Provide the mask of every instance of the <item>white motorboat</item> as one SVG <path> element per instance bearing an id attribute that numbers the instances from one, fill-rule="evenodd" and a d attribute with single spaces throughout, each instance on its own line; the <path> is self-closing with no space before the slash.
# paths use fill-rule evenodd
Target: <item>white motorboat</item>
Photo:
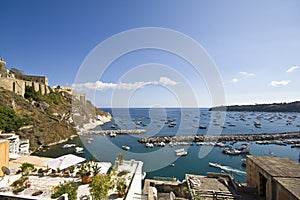
<path id="1" fill-rule="evenodd" d="M 80 147 L 76 147 L 75 150 L 76 153 L 79 154 L 83 153 L 84 152 L 84 148 Z"/>
<path id="2" fill-rule="evenodd" d="M 209 166 L 216 167 L 217 168 L 221 168 L 221 165 L 217 163 L 215 163 L 209 162 Z"/>
<path id="3" fill-rule="evenodd" d="M 116 133 L 110 133 L 110 137 L 116 137 Z"/>
<path id="4" fill-rule="evenodd" d="M 71 147 L 75 147 L 77 145 L 75 144 L 65 144 L 61 147 L 64 149 L 71 148 Z"/>
<path id="5" fill-rule="evenodd" d="M 130 147 L 125 145 L 121 147 L 123 148 L 122 149 L 126 150 L 130 150 Z"/>
<path id="6" fill-rule="evenodd" d="M 151 148 L 155 147 L 154 146 L 153 143 L 146 143 L 146 147 Z"/>
<path id="7" fill-rule="evenodd" d="M 175 150 L 176 157 L 177 156 L 184 156 L 188 154 L 187 150 L 186 152 L 183 148 L 181 149 L 179 149 Z"/>

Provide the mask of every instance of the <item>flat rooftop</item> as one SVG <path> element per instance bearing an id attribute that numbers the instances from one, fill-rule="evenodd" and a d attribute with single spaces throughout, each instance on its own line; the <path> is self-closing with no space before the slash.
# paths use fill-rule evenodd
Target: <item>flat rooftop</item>
<path id="1" fill-rule="evenodd" d="M 289 192 L 290 192 L 296 197 L 299 199 L 300 199 L 300 178 L 274 178 L 277 182 L 285 188 L 287 188 Z"/>
<path id="2" fill-rule="evenodd" d="M 300 164 L 293 160 L 289 158 L 283 158 L 271 156 L 247 156 L 247 159 L 254 163 L 263 170 L 271 176 L 274 177 L 297 178 L 300 178 Z"/>
<path id="3" fill-rule="evenodd" d="M 213 199 L 217 198 L 232 199 L 240 199 L 240 197 L 235 194 L 230 190 L 229 181 L 224 177 L 216 178 L 212 178 L 205 176 L 186 174 L 186 179 L 191 196 L 194 197 L 200 195 L 201 198 L 206 199 Z"/>

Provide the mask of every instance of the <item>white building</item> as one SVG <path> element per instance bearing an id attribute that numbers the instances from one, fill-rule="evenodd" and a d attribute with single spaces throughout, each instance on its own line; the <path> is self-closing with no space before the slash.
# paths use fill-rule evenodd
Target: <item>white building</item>
<path id="1" fill-rule="evenodd" d="M 13 154 L 20 154 L 24 155 L 25 154 L 29 154 L 29 146 L 30 148 L 29 140 L 20 140 L 19 135 L 18 135 L 11 133 L 3 133 L 1 134 L 0 135 L 0 139 L 4 139 L 9 141 L 10 145 L 10 153 Z"/>

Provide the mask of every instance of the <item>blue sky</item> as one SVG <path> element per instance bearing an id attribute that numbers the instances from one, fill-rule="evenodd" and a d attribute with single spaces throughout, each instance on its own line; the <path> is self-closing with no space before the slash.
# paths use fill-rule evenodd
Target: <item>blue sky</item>
<path id="1" fill-rule="evenodd" d="M 235 0 L 179 1 L 85 1 L 63 0 L 44 1 L 36 0 L 19 1 L 15 0 L 1 0 L 0 21 L 1 25 L 0 44 L 0 57 L 4 58 L 9 68 L 16 67 L 28 74 L 43 75 L 48 76 L 50 85 L 70 85 L 74 83 L 78 71 L 83 62 L 94 48 L 111 36 L 130 29 L 148 27 L 159 27 L 175 30 L 188 36 L 200 44 L 206 51 L 215 64 L 222 80 L 226 97 L 226 104 L 246 104 L 295 101 L 300 99 L 299 87 L 300 59 L 300 1 L 296 0 L 247 0 L 243 1 Z M 108 107 L 112 106 L 112 96 L 116 90 L 120 93 L 129 92 L 131 96 L 126 102 L 132 107 L 158 106 L 212 106 L 211 94 L 205 82 L 205 77 L 198 76 L 190 64 L 178 57 L 161 50 L 146 50 L 131 52 L 122 56 L 111 64 L 103 76 L 98 79 L 102 89 L 92 90 L 88 95 L 98 107 Z M 180 96 L 185 96 L 196 101 L 181 103 Z M 145 65 L 142 71 L 130 75 L 131 69 L 138 69 L 141 65 Z M 154 66 L 148 63 L 156 63 L 164 66 Z M 133 87 L 131 90 L 125 87 Z"/>

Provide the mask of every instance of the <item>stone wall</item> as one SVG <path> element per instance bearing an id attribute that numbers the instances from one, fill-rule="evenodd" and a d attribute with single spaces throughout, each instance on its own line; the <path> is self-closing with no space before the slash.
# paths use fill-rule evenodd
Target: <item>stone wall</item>
<path id="1" fill-rule="evenodd" d="M 0 77 L 0 87 L 2 87 L 7 90 L 14 92 L 19 95 L 24 96 L 25 92 L 25 86 L 30 86 L 34 87 L 35 91 L 40 91 L 42 95 L 47 94 L 50 92 L 48 85 L 42 83 L 29 81 L 22 80 L 11 78 Z"/>
<path id="2" fill-rule="evenodd" d="M 6 63 L 1 57 L 0 60 L 0 87 L 2 87 L 7 90 L 14 92 L 19 95 L 24 96 L 25 92 L 25 87 L 27 86 L 31 86 L 37 91 L 44 95 L 50 92 L 50 90 L 48 86 L 48 78 L 44 76 L 32 76 L 24 75 L 24 80 L 15 78 L 13 73 L 11 73 L 7 68 Z"/>

